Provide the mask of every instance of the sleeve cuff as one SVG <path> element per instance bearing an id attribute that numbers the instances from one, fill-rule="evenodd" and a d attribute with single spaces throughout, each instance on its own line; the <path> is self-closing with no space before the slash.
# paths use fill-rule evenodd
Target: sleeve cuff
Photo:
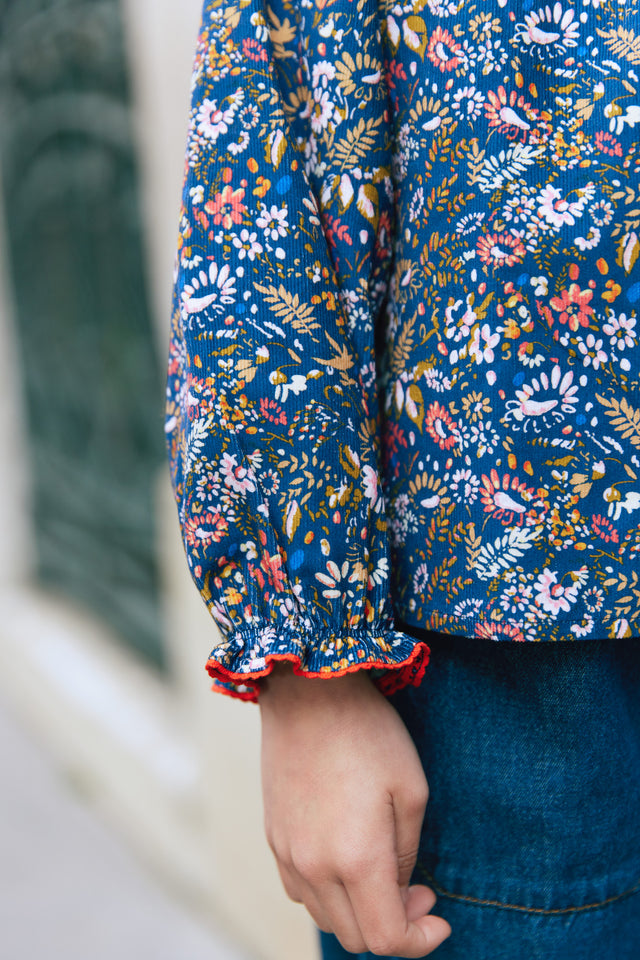
<path id="1" fill-rule="evenodd" d="M 212 689 L 242 700 L 257 702 L 260 688 L 259 680 L 271 673 L 274 662 L 292 662 L 294 674 L 311 678 L 339 677 L 362 669 L 375 670 L 374 681 L 383 694 L 389 695 L 408 685 L 419 686 L 428 663 L 430 650 L 427 644 L 394 629 L 371 629 L 345 634 L 324 629 L 314 637 L 314 648 L 305 647 L 298 636 L 287 639 L 285 630 L 279 636 L 271 625 L 262 631 L 254 631 L 223 642 L 214 648 L 206 664 L 207 671 L 213 679 Z"/>

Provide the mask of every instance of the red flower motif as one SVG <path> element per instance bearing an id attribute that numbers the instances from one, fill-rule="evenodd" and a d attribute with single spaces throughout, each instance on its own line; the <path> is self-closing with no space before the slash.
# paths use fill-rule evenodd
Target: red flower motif
<path id="1" fill-rule="evenodd" d="M 500 478 L 496 470 L 492 469 L 489 477 L 482 475 L 483 487 L 480 491 L 480 498 L 484 506 L 484 511 L 491 514 L 495 520 L 500 520 L 505 526 L 524 525 L 529 526 L 540 521 L 540 508 L 544 508 L 544 503 L 537 495 L 535 490 L 517 477 L 506 473 Z"/>
<path id="2" fill-rule="evenodd" d="M 614 156 L 621 157 L 623 154 L 622 144 L 608 131 L 598 131 L 595 136 L 596 146 L 603 152 L 608 155 L 614 157 Z"/>
<path id="3" fill-rule="evenodd" d="M 525 248 L 521 240 L 510 233 L 505 232 L 486 234 L 479 237 L 477 243 L 478 254 L 483 263 L 499 267 L 506 266 L 511 267 L 523 261 L 526 253 Z"/>
<path id="4" fill-rule="evenodd" d="M 430 37 L 426 51 L 427 58 L 444 73 L 453 70 L 463 62 L 464 56 L 462 48 L 449 31 L 438 26 Z"/>
<path id="5" fill-rule="evenodd" d="M 261 415 L 266 419 L 271 422 L 278 425 L 287 425 L 287 420 L 286 413 L 276 401 L 270 398 L 261 397 L 259 403 Z"/>
<path id="6" fill-rule="evenodd" d="M 560 296 L 555 296 L 550 299 L 550 305 L 558 314 L 557 318 L 559 323 L 568 325 L 571 330 L 575 332 L 581 327 L 588 326 L 594 311 L 589 304 L 594 292 L 590 289 L 581 289 L 577 283 L 573 282 L 569 287 L 562 290 Z M 554 319 L 547 307 L 542 307 L 550 326 L 552 326 Z"/>
<path id="7" fill-rule="evenodd" d="M 218 543 L 226 536 L 228 529 L 228 522 L 219 512 L 215 511 L 188 518 L 184 525 L 184 534 L 186 541 L 190 546 L 206 548 L 212 542 Z"/>
<path id="8" fill-rule="evenodd" d="M 425 420 L 425 424 L 427 431 L 432 438 L 442 450 L 449 450 L 458 444 L 460 439 L 457 425 L 447 410 L 437 400 L 427 408 Z"/>
<path id="9" fill-rule="evenodd" d="M 283 560 L 280 554 L 271 555 L 264 551 L 261 558 L 260 566 L 256 567 L 253 563 L 248 564 L 250 573 L 258 582 L 263 590 L 267 582 L 277 592 L 282 592 L 285 587 L 285 571 L 283 567 Z"/>
<path id="10" fill-rule="evenodd" d="M 514 624 L 501 621 L 496 622 L 490 621 L 485 621 L 475 625 L 475 636 L 487 639 L 496 639 L 501 636 L 505 640 L 521 642 L 525 640 L 524 634 L 521 628 Z"/>
<path id="11" fill-rule="evenodd" d="M 599 514 L 592 515 L 591 527 L 594 533 L 604 540 L 605 543 L 611 542 L 615 543 L 619 543 L 619 533 L 609 519 Z"/>
<path id="12" fill-rule="evenodd" d="M 531 126 L 531 121 L 536 122 L 540 113 L 527 102 L 522 94 L 518 95 L 517 91 L 512 89 L 508 94 L 504 86 L 500 85 L 496 92 L 489 90 L 487 95 L 489 103 L 485 103 L 485 111 L 490 127 L 498 127 L 498 132 L 504 132 L 509 139 L 520 138 L 524 143 L 527 139 Z"/>
<path id="13" fill-rule="evenodd" d="M 227 184 L 220 193 L 216 195 L 212 201 L 208 201 L 205 205 L 205 209 L 213 218 L 213 223 L 217 225 L 221 224 L 226 229 L 230 229 L 233 224 L 241 223 L 247 208 L 241 202 L 246 192 L 243 188 L 233 189 L 231 184 Z"/>
<path id="14" fill-rule="evenodd" d="M 242 46 L 243 54 L 249 59 L 258 62 L 267 62 L 268 58 L 267 52 L 264 46 L 259 41 L 254 38 L 245 38 L 242 42 Z"/>

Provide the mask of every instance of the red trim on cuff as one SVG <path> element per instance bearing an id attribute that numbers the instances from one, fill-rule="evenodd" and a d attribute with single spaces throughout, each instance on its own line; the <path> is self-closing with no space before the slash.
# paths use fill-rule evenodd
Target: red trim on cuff
<path id="1" fill-rule="evenodd" d="M 300 656 L 295 654 L 266 654 L 266 665 L 263 670 L 247 673 L 234 672 L 211 657 L 206 664 L 206 670 L 214 681 L 211 689 L 237 699 L 257 703 L 260 685 L 256 681 L 271 674 L 274 662 L 291 662 L 296 675 L 312 678 L 326 678 L 339 677 L 365 669 L 383 669 L 385 673 L 373 681 L 384 695 L 388 696 L 409 685 L 418 686 L 422 680 L 429 661 L 430 649 L 424 641 L 417 641 L 409 658 L 397 663 L 377 660 L 354 664 L 339 670 L 307 671 L 302 668 Z M 246 689 L 231 689 L 223 684 L 232 684 Z"/>

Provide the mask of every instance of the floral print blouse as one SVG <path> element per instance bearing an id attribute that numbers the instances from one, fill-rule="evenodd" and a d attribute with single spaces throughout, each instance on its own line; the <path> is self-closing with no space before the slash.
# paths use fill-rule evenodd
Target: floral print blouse
<path id="1" fill-rule="evenodd" d="M 171 472 L 190 572 L 223 637 L 206 665 L 217 686 L 251 700 L 274 659 L 290 659 L 297 671 L 314 676 L 371 668 L 385 691 L 421 679 L 429 649 L 402 626 L 509 641 L 575 640 L 640 634 L 640 0 L 378 0 L 206 0 L 197 42 L 174 291 L 167 400 L 167 433 Z"/>

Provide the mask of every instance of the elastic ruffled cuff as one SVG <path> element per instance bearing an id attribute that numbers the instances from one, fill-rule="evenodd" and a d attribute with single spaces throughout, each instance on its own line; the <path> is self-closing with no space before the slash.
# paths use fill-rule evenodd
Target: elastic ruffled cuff
<path id="1" fill-rule="evenodd" d="M 242 635 L 240 640 L 226 640 L 214 648 L 206 664 L 206 669 L 214 681 L 212 688 L 233 697 L 257 703 L 260 687 L 259 680 L 271 673 L 275 662 L 291 662 L 295 674 L 311 678 L 338 677 L 364 669 L 375 671 L 374 683 L 387 696 L 408 685 L 419 685 L 423 677 L 430 653 L 428 645 L 394 629 L 360 631 L 345 635 L 325 630 L 314 636 L 314 646 L 301 643 L 299 635 L 287 641 L 285 629 L 277 642 L 273 644 L 273 627 L 269 627 L 263 632 L 269 636 L 269 649 L 265 649 L 265 636 L 258 631 Z"/>

